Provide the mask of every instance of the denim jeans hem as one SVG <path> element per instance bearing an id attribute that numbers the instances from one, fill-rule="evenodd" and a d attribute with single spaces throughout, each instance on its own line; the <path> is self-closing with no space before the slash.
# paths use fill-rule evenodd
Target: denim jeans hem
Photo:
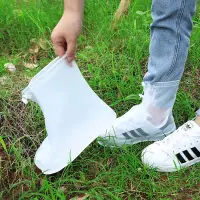
<path id="1" fill-rule="evenodd" d="M 149 82 L 144 82 L 146 86 L 146 88 L 150 88 L 149 91 L 153 97 L 152 105 L 155 107 L 159 108 L 172 110 L 176 97 L 176 96 L 180 81 L 178 79 L 178 81 L 160 82 L 153 83 Z"/>
<path id="2" fill-rule="evenodd" d="M 155 87 L 176 87 L 177 86 L 178 88 L 180 81 L 181 80 L 176 80 L 178 81 L 174 81 L 162 82 L 157 82 L 153 83 L 146 81 L 143 83 L 148 84 L 149 84 Z"/>

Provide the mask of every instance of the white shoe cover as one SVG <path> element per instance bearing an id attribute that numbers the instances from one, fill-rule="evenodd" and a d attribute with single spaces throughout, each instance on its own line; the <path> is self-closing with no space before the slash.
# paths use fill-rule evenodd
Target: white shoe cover
<path id="1" fill-rule="evenodd" d="M 172 113 L 172 109 L 174 104 L 179 83 L 179 81 L 172 81 L 170 82 L 162 82 L 153 84 L 149 83 L 143 83 L 144 91 L 144 95 L 139 95 L 143 99 L 141 104 L 134 106 L 126 113 L 122 116 L 118 118 L 110 129 L 105 133 L 101 134 L 101 140 L 99 140 L 99 144 L 109 147 L 113 147 L 125 145 L 131 145 L 136 144 L 140 142 L 151 141 L 157 141 L 163 139 L 172 132 L 176 130 L 176 127 Z"/>
<path id="2" fill-rule="evenodd" d="M 82 76 L 75 62 L 72 63 L 72 67 L 70 67 L 64 57 L 62 58 L 57 58 L 48 65 L 32 79 L 27 88 L 22 91 L 22 101 L 27 104 L 29 99 L 39 104 L 40 108 L 41 108 L 45 118 L 45 123 L 48 136 L 42 143 L 35 156 L 35 163 L 38 168 L 41 169 L 44 174 L 52 174 L 57 172 L 64 168 L 72 161 L 94 140 L 98 137 L 100 133 L 106 130 L 116 119 L 116 113 L 98 97 L 90 87 Z"/>

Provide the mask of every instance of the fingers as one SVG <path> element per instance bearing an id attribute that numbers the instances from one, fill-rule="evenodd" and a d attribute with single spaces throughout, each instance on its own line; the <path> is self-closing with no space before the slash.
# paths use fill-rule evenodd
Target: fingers
<path id="1" fill-rule="evenodd" d="M 68 62 L 72 62 L 74 60 L 75 56 L 76 42 L 75 38 L 74 40 L 69 40 L 71 41 L 67 42 L 67 52 L 66 53 Z"/>
<path id="2" fill-rule="evenodd" d="M 56 55 L 62 57 L 65 53 L 66 49 L 65 46 L 66 48 L 65 40 L 64 42 L 63 38 L 57 37 L 54 33 L 54 31 L 51 36 L 51 40 L 53 45 L 54 50 L 56 54 Z"/>
<path id="3" fill-rule="evenodd" d="M 65 50 L 64 46 L 59 44 L 54 44 L 56 45 L 53 45 L 56 55 L 60 57 L 64 56 L 65 52 Z"/>
<path id="4" fill-rule="evenodd" d="M 76 43 L 77 39 L 75 38 L 68 39 L 68 37 L 59 36 L 59 37 L 56 35 L 52 34 L 51 38 L 54 50 L 55 50 L 56 55 L 61 57 L 65 55 L 66 52 L 68 62 L 70 63 L 74 60 L 75 56 Z"/>

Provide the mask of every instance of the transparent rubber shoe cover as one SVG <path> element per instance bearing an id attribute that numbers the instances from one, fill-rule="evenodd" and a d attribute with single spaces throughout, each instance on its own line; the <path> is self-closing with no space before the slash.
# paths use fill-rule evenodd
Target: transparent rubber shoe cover
<path id="1" fill-rule="evenodd" d="M 46 128 L 47 132 L 47 136 L 36 153 L 34 161 L 37 167 L 45 174 L 50 174 L 58 172 L 65 167 L 72 161 L 94 140 L 103 132 L 112 125 L 116 118 L 116 113 L 105 103 L 101 100 L 89 86 L 84 78 L 75 62 L 72 63 L 72 67 L 70 67 L 64 58 L 56 58 L 33 78 L 27 87 L 22 92 L 22 101 L 27 104 L 29 99 L 37 103 L 40 107 L 44 115 Z"/>

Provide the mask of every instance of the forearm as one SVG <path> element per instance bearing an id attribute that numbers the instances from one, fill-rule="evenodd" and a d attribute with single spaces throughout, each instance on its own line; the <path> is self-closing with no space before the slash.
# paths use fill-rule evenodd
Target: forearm
<path id="1" fill-rule="evenodd" d="M 64 0 L 64 8 L 65 12 L 70 11 L 74 11 L 81 14 L 82 15 L 83 15 L 84 5 L 84 0 Z"/>

